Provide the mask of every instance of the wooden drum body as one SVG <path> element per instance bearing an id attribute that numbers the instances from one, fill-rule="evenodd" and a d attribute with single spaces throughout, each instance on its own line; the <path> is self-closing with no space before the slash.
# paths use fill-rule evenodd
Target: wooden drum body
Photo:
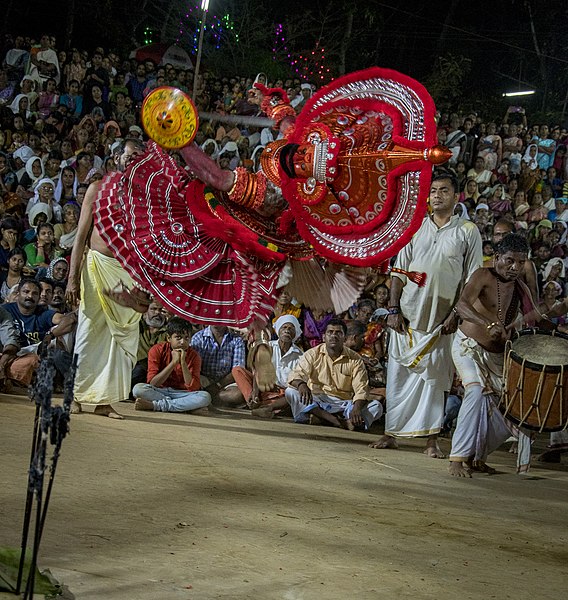
<path id="1" fill-rule="evenodd" d="M 568 335 L 531 329 L 521 331 L 516 339 L 506 344 L 503 381 L 504 387 L 500 408 L 503 415 L 518 425 L 536 431 L 559 431 L 568 427 Z"/>

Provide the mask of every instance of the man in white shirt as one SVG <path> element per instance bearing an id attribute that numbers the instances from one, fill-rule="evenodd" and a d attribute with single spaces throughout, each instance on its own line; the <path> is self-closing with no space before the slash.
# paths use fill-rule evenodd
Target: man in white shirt
<path id="1" fill-rule="evenodd" d="M 302 332 L 299 322 L 295 316 L 287 314 L 278 318 L 273 326 L 279 339 L 255 346 L 249 351 L 249 356 L 251 371 L 240 367 L 233 368 L 232 373 L 238 386 L 254 416 L 265 418 L 272 418 L 274 414 L 287 406 L 287 402 L 284 395 L 289 375 L 297 364 L 304 352 L 295 343 L 300 336 Z"/>
<path id="2" fill-rule="evenodd" d="M 427 272 L 425 287 L 419 287 L 402 275 L 394 274 L 391 285 L 388 325 L 393 329 L 390 340 L 386 391 L 387 407 L 385 436 L 370 446 L 377 448 L 398 448 L 395 437 L 427 437 L 425 455 L 434 458 L 444 458 L 437 445 L 437 437 L 443 424 L 445 397 L 451 386 L 454 368 L 451 356 L 452 339 L 458 325 L 458 318 L 454 308 L 464 284 L 482 263 L 482 239 L 474 223 L 452 214 L 458 198 L 457 184 L 451 175 L 445 173 L 433 177 L 430 192 L 430 204 L 431 212 L 411 241 L 397 256 L 396 266 L 405 270 Z"/>

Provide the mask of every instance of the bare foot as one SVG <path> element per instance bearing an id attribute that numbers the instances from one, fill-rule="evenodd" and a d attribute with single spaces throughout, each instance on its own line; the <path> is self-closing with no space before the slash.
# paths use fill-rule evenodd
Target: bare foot
<path id="1" fill-rule="evenodd" d="M 101 416 L 105 416 L 114 419 L 121 420 L 125 418 L 113 409 L 111 405 L 102 405 L 95 407 L 94 414 Z"/>
<path id="2" fill-rule="evenodd" d="M 253 351 L 254 376 L 256 379 L 257 385 L 260 392 L 272 390 L 277 381 L 275 368 L 272 362 L 272 353 L 271 348 L 267 345 L 262 343 L 255 346 Z"/>
<path id="3" fill-rule="evenodd" d="M 464 463 L 460 461 L 450 461 L 448 470 L 450 475 L 455 477 L 472 478 L 472 472 L 470 468 Z"/>
<path id="4" fill-rule="evenodd" d="M 70 413 L 73 414 L 79 414 L 82 412 L 82 408 L 80 404 L 74 400 L 73 399 L 70 409 Z"/>
<path id="5" fill-rule="evenodd" d="M 436 440 L 431 440 L 429 439 L 427 443 L 426 448 L 423 453 L 430 458 L 441 459 L 447 458 L 441 450 L 438 445 Z"/>
<path id="6" fill-rule="evenodd" d="M 270 419 L 274 417 L 274 412 L 272 411 L 270 406 L 266 406 L 257 408 L 251 410 L 251 415 L 255 417 L 266 419 Z"/>
<path id="7" fill-rule="evenodd" d="M 516 441 L 512 443 L 510 449 L 509 448 L 509 453 L 516 454 L 518 454 L 518 442 Z"/>
<path id="8" fill-rule="evenodd" d="M 348 427 L 345 419 L 341 418 L 334 414 L 329 413 L 326 411 L 316 406 L 311 412 L 310 416 L 314 416 L 324 422 L 336 427 L 344 429 L 348 429 Z"/>
<path id="9" fill-rule="evenodd" d="M 396 440 L 393 436 L 383 435 L 380 439 L 373 443 L 369 444 L 369 448 L 380 449 L 398 449 L 398 445 Z"/>
<path id="10" fill-rule="evenodd" d="M 144 400 L 146 399 L 137 398 L 136 397 L 134 406 L 135 410 L 148 411 L 154 411 L 154 405 L 152 401 Z"/>
<path id="11" fill-rule="evenodd" d="M 476 472 L 484 473 L 492 475 L 497 473 L 496 469 L 489 466 L 483 461 L 479 460 L 474 460 L 471 465 L 471 469 Z"/>

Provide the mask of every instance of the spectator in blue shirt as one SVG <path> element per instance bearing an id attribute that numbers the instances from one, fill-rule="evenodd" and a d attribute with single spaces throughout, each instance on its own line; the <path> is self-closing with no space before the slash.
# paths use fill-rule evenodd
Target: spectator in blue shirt
<path id="1" fill-rule="evenodd" d="M 191 341 L 192 347 L 198 352 L 202 359 L 201 374 L 201 387 L 211 394 L 214 404 L 230 406 L 237 406 L 244 403 L 244 398 L 236 384 L 232 372 L 233 367 L 245 367 L 245 342 L 239 335 L 229 331 L 226 326 L 209 326 L 194 335 Z"/>

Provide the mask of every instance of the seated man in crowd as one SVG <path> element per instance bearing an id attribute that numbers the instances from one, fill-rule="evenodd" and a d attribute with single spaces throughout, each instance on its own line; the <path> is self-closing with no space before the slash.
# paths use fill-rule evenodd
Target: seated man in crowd
<path id="1" fill-rule="evenodd" d="M 26 386 L 30 384 L 39 361 L 38 350 L 41 342 L 49 343 L 54 338 L 66 334 L 73 330 L 76 324 L 76 313 L 65 314 L 57 313 L 51 309 L 38 307 L 41 290 L 40 283 L 32 279 L 22 279 L 18 285 L 18 292 L 15 302 L 5 304 L 4 308 L 11 316 L 19 334 L 20 354 L 27 360 L 13 363 L 11 367 L 12 379 Z M 72 355 L 63 349 L 55 348 L 54 363 L 58 373 L 64 377 L 71 367 Z M 15 371 L 17 364 L 18 368 L 17 374 Z"/>
<path id="2" fill-rule="evenodd" d="M 285 391 L 286 398 L 291 407 L 294 420 L 301 423 L 314 422 L 313 417 L 337 427 L 342 427 L 352 429 L 363 425 L 367 428 L 383 414 L 382 405 L 376 400 L 368 402 L 368 379 L 364 363 L 358 354 L 345 346 L 347 327 L 341 319 L 332 319 L 328 324 L 324 333 L 324 342 L 318 346 L 307 351 L 300 359 L 297 365 L 288 378 L 289 387 Z"/>
<path id="3" fill-rule="evenodd" d="M 369 355 L 365 344 L 368 328 L 362 321 L 355 320 L 347 322 L 347 330 L 345 346 L 358 353 L 364 362 L 369 380 L 369 386 L 372 388 L 380 388 L 384 397 L 385 379 L 384 370 L 378 357 L 374 355 Z"/>
<path id="4" fill-rule="evenodd" d="M 235 367 L 232 371 L 235 380 L 253 416 L 265 418 L 272 418 L 275 413 L 285 408 L 288 404 L 284 394 L 290 373 L 297 364 L 303 352 L 295 343 L 302 333 L 299 321 L 295 316 L 287 314 L 279 317 L 274 325 L 278 338 L 265 344 L 261 342 L 251 348 L 249 357 L 251 364 L 252 372 L 242 367 Z M 266 386 L 266 379 L 272 379 L 272 385 Z"/>
<path id="5" fill-rule="evenodd" d="M 201 359 L 198 353 L 190 347 L 191 331 L 190 323 L 178 317 L 172 317 L 166 327 L 166 341 L 158 343 L 151 348 L 148 354 L 148 383 L 139 383 L 134 386 L 133 393 L 136 399 L 135 404 L 135 410 L 146 410 L 166 412 L 182 412 L 195 411 L 208 406 L 211 402 L 211 397 L 208 392 L 200 390 L 200 377 Z"/>
<path id="6" fill-rule="evenodd" d="M 26 362 L 25 359 L 17 358 L 17 353 L 20 347 L 19 335 L 11 316 L 4 308 L 0 306 L 0 344 L 1 348 L 0 361 L 0 391 L 4 391 L 4 387 L 7 379 L 12 379 L 21 384 L 20 375 L 27 372 L 27 365 L 22 365 L 21 362 Z M 21 364 L 15 364 L 17 360 Z"/>
<path id="7" fill-rule="evenodd" d="M 214 403 L 232 406 L 237 406 L 244 403 L 244 397 L 236 385 L 232 372 L 233 367 L 245 367 L 245 344 L 242 338 L 235 333 L 229 331 L 227 326 L 209 326 L 194 335 L 191 341 L 191 345 L 198 353 L 202 359 L 201 376 L 202 387 L 211 394 Z"/>
<path id="8" fill-rule="evenodd" d="M 147 381 L 148 359 L 149 350 L 155 345 L 166 340 L 166 327 L 168 314 L 158 302 L 152 301 L 147 310 L 142 316 L 139 325 L 140 336 L 138 345 L 137 362 L 132 372 L 131 383 L 132 388 L 139 383 L 144 383 Z"/>

